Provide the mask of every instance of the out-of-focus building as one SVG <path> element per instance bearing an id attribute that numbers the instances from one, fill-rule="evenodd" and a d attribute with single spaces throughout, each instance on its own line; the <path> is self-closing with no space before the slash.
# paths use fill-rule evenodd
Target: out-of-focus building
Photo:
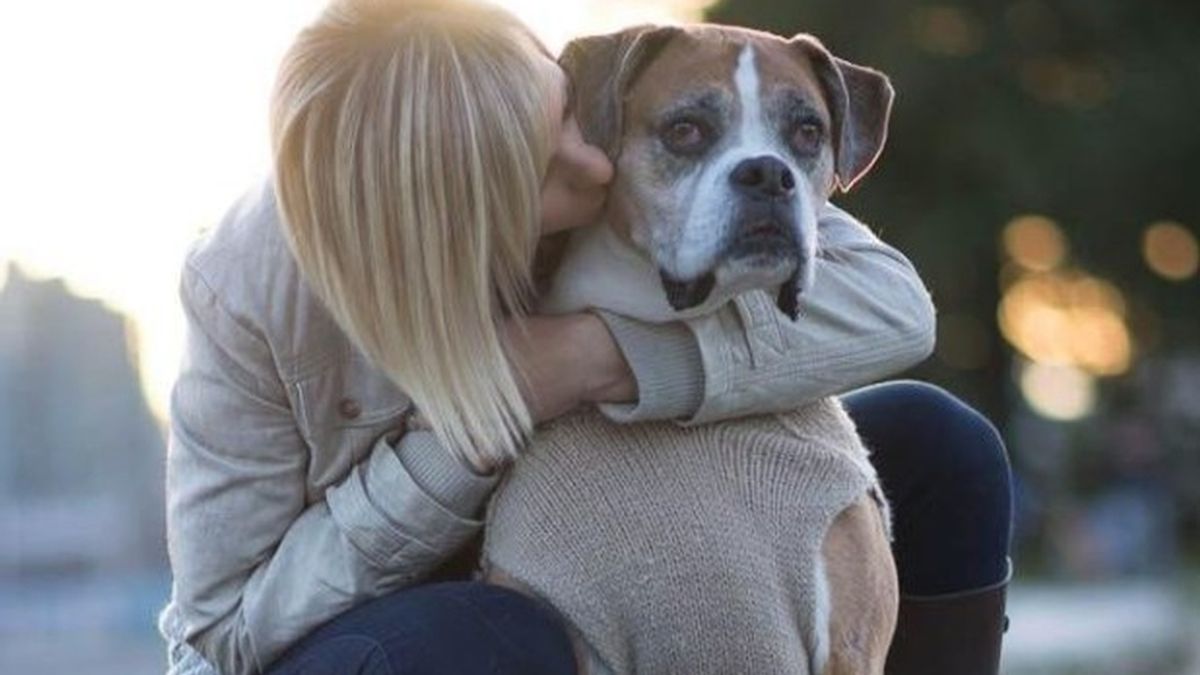
<path id="1" fill-rule="evenodd" d="M 165 440 L 162 432 L 145 403 L 135 366 L 136 346 L 124 318 L 98 302 L 74 296 L 60 280 L 42 281 L 31 279 L 10 262 L 6 284 L 0 294 L 0 543 L 0 580 L 119 573 L 165 566 L 162 496 Z"/>

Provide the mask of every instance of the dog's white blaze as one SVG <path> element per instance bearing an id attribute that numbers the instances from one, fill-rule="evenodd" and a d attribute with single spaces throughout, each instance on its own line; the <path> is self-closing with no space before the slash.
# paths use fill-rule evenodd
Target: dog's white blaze
<path id="1" fill-rule="evenodd" d="M 772 155 L 780 158 L 776 148 L 772 142 L 763 112 L 760 91 L 760 82 L 754 48 L 748 45 L 744 48 L 739 57 L 734 77 L 735 86 L 741 107 L 738 153 L 750 157 L 765 155 Z"/>
<path id="2" fill-rule="evenodd" d="M 811 627 L 812 631 L 810 662 L 810 672 L 816 675 L 824 673 L 829 660 L 830 651 L 829 636 L 832 607 L 828 577 L 826 571 L 823 555 L 817 555 L 814 578 L 814 610 Z"/>
<path id="3" fill-rule="evenodd" d="M 755 47 L 746 44 L 739 54 L 732 77 L 740 112 L 737 126 L 729 132 L 721 153 L 679 183 L 680 194 L 690 195 L 683 227 L 672 241 L 655 241 L 652 246 L 656 259 L 664 269 L 678 279 L 691 280 L 712 270 L 730 228 L 735 227 L 731 211 L 739 198 L 730 182 L 730 174 L 741 161 L 755 157 L 772 156 L 786 163 L 798 178 L 805 176 L 791 159 L 788 151 L 774 133 L 763 107 L 760 76 Z M 810 259 L 816 218 L 807 190 L 798 190 L 796 222 L 798 240 L 802 242 Z"/>

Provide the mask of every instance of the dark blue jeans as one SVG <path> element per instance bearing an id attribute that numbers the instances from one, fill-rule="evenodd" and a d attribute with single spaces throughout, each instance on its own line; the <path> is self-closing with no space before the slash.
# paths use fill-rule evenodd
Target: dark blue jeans
<path id="1" fill-rule="evenodd" d="M 978 413 L 942 389 L 918 382 L 898 381 L 863 388 L 842 397 L 868 448 L 893 508 L 895 553 L 902 594 L 935 595 L 990 586 L 1006 578 L 1011 518 L 1010 471 L 1003 443 L 992 425 Z M 567 633 L 554 611 L 540 602 L 508 590 L 475 582 L 455 581 L 402 590 L 354 608 L 304 638 L 270 670 L 271 675 L 327 675 L 388 674 L 403 675 L 530 675 L 574 673 L 574 661 Z"/>
<path id="2" fill-rule="evenodd" d="M 991 586 L 1007 578 L 1012 516 L 1011 473 L 1005 447 L 993 425 L 978 412 L 939 387 L 915 381 L 894 381 L 862 388 L 841 397 L 868 449 L 893 512 L 893 549 L 902 594 L 918 596 L 940 595 Z"/>
<path id="3" fill-rule="evenodd" d="M 543 603 L 508 589 L 477 582 L 454 581 L 429 584 L 399 591 L 356 607 L 308 635 L 268 671 L 272 675 L 565 675 L 576 672 L 572 646 L 557 614 Z"/>

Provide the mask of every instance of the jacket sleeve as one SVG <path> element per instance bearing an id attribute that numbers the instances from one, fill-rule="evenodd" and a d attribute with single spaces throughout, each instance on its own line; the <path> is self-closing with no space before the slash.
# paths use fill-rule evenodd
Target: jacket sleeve
<path id="1" fill-rule="evenodd" d="M 635 404 L 605 404 L 600 407 L 607 416 L 621 422 L 676 418 L 690 424 L 786 410 L 892 375 L 925 359 L 932 352 L 935 338 L 935 311 L 930 295 L 911 263 L 846 212 L 828 203 L 819 218 L 819 250 L 813 288 L 801 299 L 801 316 L 795 323 L 777 309 L 772 294 L 762 290 L 741 295 L 712 314 L 681 322 L 653 325 L 599 311 L 633 370 L 640 391 Z"/>
<path id="2" fill-rule="evenodd" d="M 291 644 L 317 626 L 363 600 L 414 583 L 478 532 L 482 524 L 472 518 L 495 481 L 473 474 L 442 449 L 428 432 L 384 434 L 351 473 L 320 496 L 306 496 L 307 447 L 299 432 L 268 344 L 259 331 L 234 318 L 196 271 L 185 264 L 179 295 L 187 318 L 187 349 L 171 398 L 167 469 L 168 544 L 174 578 L 172 602 L 183 624 L 183 639 L 221 672 L 231 675 L 261 672 Z M 425 462 L 420 471 L 412 470 L 409 462 Z"/>

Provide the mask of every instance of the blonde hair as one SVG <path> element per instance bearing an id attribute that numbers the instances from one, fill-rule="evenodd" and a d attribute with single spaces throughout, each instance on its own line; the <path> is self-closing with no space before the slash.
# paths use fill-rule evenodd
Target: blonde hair
<path id="1" fill-rule="evenodd" d="M 496 7 L 466 0 L 341 0 L 333 3 L 296 41 L 284 59 L 275 87 L 271 113 L 276 191 L 288 241 L 306 279 L 351 341 L 411 397 L 446 446 L 475 464 L 490 464 L 516 454 L 527 438 L 533 422 L 504 349 L 500 325 L 505 316 L 523 317 L 531 290 L 530 270 L 540 231 L 540 189 L 555 143 L 546 103 L 552 77 L 544 47 L 514 16 Z"/>

